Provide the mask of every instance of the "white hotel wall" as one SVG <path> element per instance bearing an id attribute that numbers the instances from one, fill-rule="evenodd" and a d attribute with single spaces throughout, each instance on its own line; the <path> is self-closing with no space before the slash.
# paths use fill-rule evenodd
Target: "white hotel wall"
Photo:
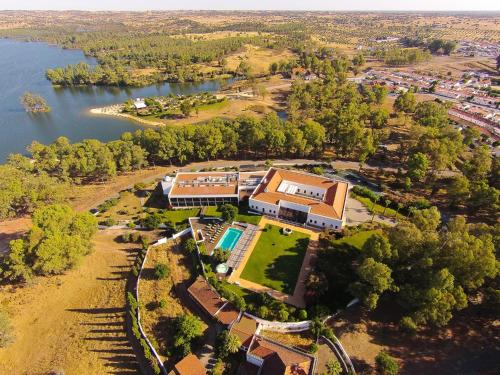
<path id="1" fill-rule="evenodd" d="M 342 220 L 338 219 L 329 218 L 309 213 L 307 219 L 307 225 L 322 228 L 341 229 L 344 224 Z M 251 210 L 271 216 L 278 216 L 279 206 L 250 199 L 249 202 L 249 206 Z M 287 207 L 290 203 L 288 201 Z"/>
<path id="2" fill-rule="evenodd" d="M 329 218 L 310 213 L 308 214 L 307 223 L 309 225 L 314 226 L 322 228 L 341 229 L 343 225 L 343 221 L 338 219 Z"/>
<path id="3" fill-rule="evenodd" d="M 276 216 L 278 215 L 279 207 L 276 205 L 254 200 L 250 198 L 249 201 L 249 205 L 250 209 L 260 213 L 268 214 L 270 216 Z"/>

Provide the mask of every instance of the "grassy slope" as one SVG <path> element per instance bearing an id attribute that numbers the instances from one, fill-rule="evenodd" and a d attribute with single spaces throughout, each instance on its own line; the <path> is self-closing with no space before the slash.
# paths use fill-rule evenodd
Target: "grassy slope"
<path id="1" fill-rule="evenodd" d="M 367 208 L 369 212 L 373 213 L 373 209 L 377 215 L 378 214 L 388 217 L 392 217 L 396 216 L 396 210 L 393 209 L 388 207 L 387 210 L 384 205 L 378 204 L 378 203 L 374 206 L 372 201 L 365 197 L 360 196 L 351 192 L 351 197 L 359 201 L 364 204 Z M 396 218 L 401 219 L 405 217 L 398 213 Z M 381 202 L 383 203 L 383 199 Z"/>
<path id="2" fill-rule="evenodd" d="M 266 225 L 267 230 L 262 233 L 241 275 L 241 278 L 267 286 L 275 290 L 290 294 L 293 293 L 297 279 L 308 244 L 309 235 L 298 232 L 294 232 L 288 236 L 281 234 L 280 227 L 270 225 Z"/>

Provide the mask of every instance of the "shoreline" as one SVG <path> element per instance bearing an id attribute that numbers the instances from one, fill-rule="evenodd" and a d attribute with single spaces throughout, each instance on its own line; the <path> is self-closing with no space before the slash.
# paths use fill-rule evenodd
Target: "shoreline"
<path id="1" fill-rule="evenodd" d="M 120 117 L 145 125 L 156 126 L 164 126 L 165 124 L 161 122 L 144 119 L 125 113 L 120 112 L 123 108 L 123 104 L 115 104 L 109 106 L 89 109 L 88 112 L 94 115 L 100 115 Z"/>

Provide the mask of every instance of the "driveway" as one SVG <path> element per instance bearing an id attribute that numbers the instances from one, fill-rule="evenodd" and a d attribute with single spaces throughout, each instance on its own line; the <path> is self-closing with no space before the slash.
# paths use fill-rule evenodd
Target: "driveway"
<path id="1" fill-rule="evenodd" d="M 356 200 L 349 196 L 347 199 L 345 214 L 346 214 L 346 225 L 353 226 L 372 221 L 372 214 L 368 211 L 367 207 L 360 202 Z M 390 226 L 396 225 L 396 219 L 392 218 L 385 217 L 377 214 L 373 220 Z"/>

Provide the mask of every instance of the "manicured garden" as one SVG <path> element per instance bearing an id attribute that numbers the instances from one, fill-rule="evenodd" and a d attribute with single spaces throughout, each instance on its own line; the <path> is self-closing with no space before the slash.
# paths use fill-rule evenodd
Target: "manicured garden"
<path id="1" fill-rule="evenodd" d="M 282 234 L 282 227 L 267 224 L 264 229 L 241 275 L 241 278 L 288 294 L 292 294 L 294 290 L 302 264 L 309 242 L 309 235 L 300 232 L 294 231 L 288 236 Z"/>

